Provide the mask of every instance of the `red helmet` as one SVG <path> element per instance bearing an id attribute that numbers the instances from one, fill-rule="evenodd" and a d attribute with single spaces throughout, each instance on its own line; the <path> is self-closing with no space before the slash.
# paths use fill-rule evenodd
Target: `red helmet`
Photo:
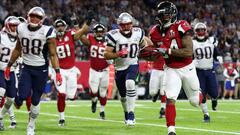
<path id="1" fill-rule="evenodd" d="M 46 17 L 44 10 L 40 7 L 32 7 L 34 8 L 30 9 L 27 16 L 28 16 L 27 19 L 28 22 L 31 27 L 36 27 L 41 26 Z M 33 18 L 37 18 L 38 19 L 33 19 Z"/>
<path id="2" fill-rule="evenodd" d="M 21 23 L 17 17 L 13 16 L 10 16 L 6 18 L 4 24 L 4 28 L 5 26 L 4 31 L 5 31 L 9 34 L 13 36 L 16 36 L 17 35 L 16 28 L 19 24 Z M 14 26 L 15 28 L 13 28 Z"/>
<path id="3" fill-rule="evenodd" d="M 207 28 L 206 24 L 205 24 L 201 22 L 200 22 L 196 24 L 194 28 L 194 32 L 197 38 L 200 39 L 204 39 L 207 35 Z"/>

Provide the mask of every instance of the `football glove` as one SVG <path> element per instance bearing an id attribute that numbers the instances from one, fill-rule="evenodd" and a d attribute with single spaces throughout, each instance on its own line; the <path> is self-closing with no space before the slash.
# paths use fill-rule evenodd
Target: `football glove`
<path id="1" fill-rule="evenodd" d="M 123 50 L 117 52 L 117 56 L 119 57 L 123 57 L 127 55 L 128 54 L 128 50 L 127 49 L 123 49 Z"/>
<path id="2" fill-rule="evenodd" d="M 10 78 L 10 68 L 12 67 L 7 66 L 4 72 L 4 76 L 6 80 L 9 80 Z"/>
<path id="3" fill-rule="evenodd" d="M 61 72 L 57 73 L 56 74 L 56 83 L 59 87 L 62 83 L 62 77 L 60 73 Z"/>

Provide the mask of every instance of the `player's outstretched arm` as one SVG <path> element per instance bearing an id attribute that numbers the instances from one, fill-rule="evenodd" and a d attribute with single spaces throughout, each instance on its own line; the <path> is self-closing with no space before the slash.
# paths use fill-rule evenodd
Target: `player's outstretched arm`
<path id="1" fill-rule="evenodd" d="M 91 10 L 89 10 L 86 16 L 88 17 L 86 17 L 86 21 L 83 25 L 82 28 L 77 31 L 74 35 L 74 40 L 80 40 L 81 36 L 87 33 L 89 29 L 89 25 L 90 26 L 92 21 L 94 17 L 94 12 Z"/>
<path id="2" fill-rule="evenodd" d="M 114 48 L 109 46 L 107 46 L 104 53 L 104 58 L 107 60 L 114 59 L 119 57 L 119 54 L 114 52 Z"/>
<path id="3" fill-rule="evenodd" d="M 89 46 L 90 44 L 90 42 L 86 35 L 81 36 L 81 39 L 80 39 L 83 44 Z"/>
<path id="4" fill-rule="evenodd" d="M 191 57 L 193 54 L 193 46 L 192 39 L 189 32 L 186 32 L 182 38 L 182 48 L 180 49 L 170 49 L 172 50 L 167 52 L 171 52 L 170 55 L 178 57 Z"/>
<path id="5" fill-rule="evenodd" d="M 49 40 L 48 38 L 48 43 L 49 55 L 51 62 L 52 65 L 54 69 L 55 69 L 59 68 L 59 63 L 56 50 L 56 39 L 54 38 L 50 38 Z"/>
<path id="6" fill-rule="evenodd" d="M 21 57 L 21 52 L 22 48 L 20 44 L 19 38 L 17 38 L 17 42 L 15 47 L 13 51 L 10 59 L 8 63 L 8 67 L 11 67 L 13 63 L 17 60 L 20 55 Z"/>

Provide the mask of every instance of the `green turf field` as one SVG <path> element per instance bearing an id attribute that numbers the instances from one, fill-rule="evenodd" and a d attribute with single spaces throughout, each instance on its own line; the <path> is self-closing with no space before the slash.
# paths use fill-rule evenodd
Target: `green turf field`
<path id="1" fill-rule="evenodd" d="M 165 126 L 165 119 L 158 119 L 159 113 L 159 103 L 153 103 L 150 101 L 137 101 L 136 108 L 136 121 L 137 123 L 135 127 L 126 127 L 123 122 L 123 115 L 120 102 L 111 100 L 107 102 L 106 111 L 106 120 L 99 120 L 99 112 L 92 114 L 90 109 L 91 101 L 83 101 L 67 102 L 65 113 L 66 127 L 58 127 L 58 115 L 56 106 L 56 102 L 45 102 L 41 103 L 41 112 L 37 120 L 36 129 L 36 135 L 167 135 L 167 130 Z M 177 131 L 177 135 L 229 135 L 240 135 L 240 101 L 223 101 L 219 101 L 218 111 L 214 112 L 210 110 L 211 108 L 209 103 L 209 107 L 211 118 L 211 123 L 202 123 L 202 112 L 197 108 L 192 107 L 187 101 L 178 101 L 177 106 L 177 117 L 176 121 Z M 17 129 L 8 129 L 9 123 L 8 116 L 5 117 L 5 131 L 0 132 L 0 135 L 22 135 L 26 134 L 26 129 L 28 118 L 25 106 L 15 112 L 17 123 Z"/>

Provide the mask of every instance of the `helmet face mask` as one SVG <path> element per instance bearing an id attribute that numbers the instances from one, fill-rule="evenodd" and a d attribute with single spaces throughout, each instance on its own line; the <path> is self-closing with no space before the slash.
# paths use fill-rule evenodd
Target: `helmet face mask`
<path id="1" fill-rule="evenodd" d="M 118 19 L 117 22 L 119 26 L 120 30 L 123 34 L 130 34 L 133 26 L 133 22 L 132 24 L 133 20 L 133 17 L 129 14 L 125 12 L 120 14 Z"/>
<path id="2" fill-rule="evenodd" d="M 28 14 L 28 18 L 27 20 L 30 26 L 33 27 L 37 27 L 41 26 L 46 17 L 44 10 L 40 7 L 33 7 L 33 8 L 29 10 Z"/>
<path id="3" fill-rule="evenodd" d="M 7 17 L 4 23 L 5 30 L 4 28 L 4 30 L 9 34 L 13 36 L 16 36 L 17 34 L 16 29 L 17 27 L 20 23 L 19 19 L 17 17 L 13 16 L 9 16 L 8 19 Z"/>
<path id="4" fill-rule="evenodd" d="M 54 23 L 54 27 L 56 28 L 57 34 L 59 36 L 63 36 L 64 35 L 66 31 L 68 26 L 67 25 L 65 21 L 61 19 L 57 19 Z"/>
<path id="5" fill-rule="evenodd" d="M 101 25 L 103 24 L 97 23 L 99 24 L 94 25 L 93 29 L 94 33 L 94 38 L 95 36 L 96 40 L 101 41 L 104 39 L 105 31 L 105 26 Z"/>
<path id="6" fill-rule="evenodd" d="M 194 28 L 194 32 L 197 38 L 200 39 L 204 39 L 207 35 L 207 26 L 203 23 L 199 22 L 201 23 L 197 23 Z"/>
<path id="7" fill-rule="evenodd" d="M 177 20 L 177 10 L 176 6 L 173 3 L 166 1 L 159 3 L 157 7 L 157 18 L 161 27 L 166 28 L 170 27 L 171 25 L 172 24 L 176 22 Z"/>

